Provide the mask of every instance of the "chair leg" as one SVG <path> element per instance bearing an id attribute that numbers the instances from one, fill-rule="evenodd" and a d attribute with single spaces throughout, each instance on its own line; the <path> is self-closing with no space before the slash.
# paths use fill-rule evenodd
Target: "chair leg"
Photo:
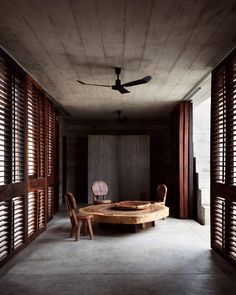
<path id="1" fill-rule="evenodd" d="M 88 220 L 87 223 L 89 231 L 90 239 L 93 239 L 94 238 L 93 231 L 91 224 L 91 222 L 92 221 Z"/>
<path id="2" fill-rule="evenodd" d="M 72 226 L 71 228 L 70 235 L 69 237 L 72 238 L 75 230 L 76 229 Z"/>
<path id="3" fill-rule="evenodd" d="M 86 237 L 87 233 L 87 223 L 85 219 L 83 222 L 83 233 Z"/>
<path id="4" fill-rule="evenodd" d="M 78 222 L 78 228 L 76 232 L 76 240 L 77 242 L 80 236 L 80 233 L 82 221 L 80 219 Z"/>

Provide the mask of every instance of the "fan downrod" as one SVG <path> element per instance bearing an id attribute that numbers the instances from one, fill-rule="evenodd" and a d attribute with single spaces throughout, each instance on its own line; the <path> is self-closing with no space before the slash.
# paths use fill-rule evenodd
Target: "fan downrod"
<path id="1" fill-rule="evenodd" d="M 119 78 L 119 76 L 121 72 L 121 67 L 115 67 L 115 72 L 118 78 Z"/>

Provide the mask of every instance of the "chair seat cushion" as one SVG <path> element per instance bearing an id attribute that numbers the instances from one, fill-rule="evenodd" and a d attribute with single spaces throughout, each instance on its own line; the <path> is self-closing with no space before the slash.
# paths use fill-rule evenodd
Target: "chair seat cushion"
<path id="1" fill-rule="evenodd" d="M 110 200 L 97 200 L 95 201 L 94 202 L 95 205 L 102 204 L 108 204 L 113 202 Z"/>

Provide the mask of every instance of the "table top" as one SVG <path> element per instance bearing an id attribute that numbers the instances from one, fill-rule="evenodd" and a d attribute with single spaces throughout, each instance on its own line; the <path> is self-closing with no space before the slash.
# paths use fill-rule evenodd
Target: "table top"
<path id="1" fill-rule="evenodd" d="M 163 205 L 156 203 L 151 203 L 147 209 L 141 210 L 134 210 L 130 211 L 124 210 L 117 210 L 115 207 L 115 203 L 109 203 L 111 204 L 106 204 L 94 205 L 86 207 L 80 209 L 81 214 L 94 214 L 94 221 L 104 223 L 127 224 L 139 224 L 153 221 L 167 217 L 169 214 L 169 208 Z"/>

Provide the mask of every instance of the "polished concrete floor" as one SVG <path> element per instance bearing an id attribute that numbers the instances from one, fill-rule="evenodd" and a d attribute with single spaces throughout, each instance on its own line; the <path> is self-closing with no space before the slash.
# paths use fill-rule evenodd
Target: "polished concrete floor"
<path id="1" fill-rule="evenodd" d="M 70 227 L 69 220 L 64 212 L 60 212 L 48 225 L 48 230 L 40 236 L 28 247 L 0 270 L 0 295 L 13 294 L 42 294 L 46 295 L 95 294 L 124 294 L 136 295 L 143 294 L 174 295 L 179 294 L 184 295 L 197 294 L 201 295 L 210 294 L 224 294 L 231 295 L 236 294 L 236 270 L 229 265 L 209 249 L 209 227 L 202 226 L 191 220 L 180 220 L 169 218 L 157 222 L 155 228 L 146 229 L 141 232 L 132 234 L 103 230 L 94 225 L 95 239 L 91 241 L 84 236 L 77 242 L 72 239 L 68 238 Z"/>

